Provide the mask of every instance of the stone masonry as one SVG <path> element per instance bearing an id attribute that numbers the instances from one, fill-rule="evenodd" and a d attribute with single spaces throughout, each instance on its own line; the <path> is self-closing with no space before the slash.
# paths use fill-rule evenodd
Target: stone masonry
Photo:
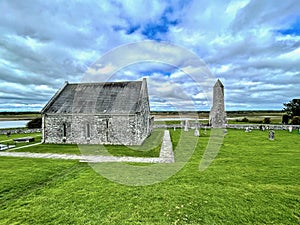
<path id="1" fill-rule="evenodd" d="M 211 109 L 209 117 L 209 121 L 212 127 L 215 128 L 222 128 L 225 126 L 226 122 L 226 116 L 224 102 L 224 87 L 220 80 L 218 79 L 213 88 L 213 105 Z"/>

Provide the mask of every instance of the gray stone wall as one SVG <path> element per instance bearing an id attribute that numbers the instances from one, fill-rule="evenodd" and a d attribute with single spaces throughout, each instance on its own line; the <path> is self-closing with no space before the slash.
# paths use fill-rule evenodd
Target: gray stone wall
<path id="1" fill-rule="evenodd" d="M 141 144 L 147 136 L 145 133 L 146 130 L 145 125 L 147 125 L 144 118 L 146 116 L 136 115 L 113 115 L 109 116 L 93 115 L 53 115 L 45 115 L 44 122 L 45 120 L 44 129 L 44 143 L 58 143 L 91 144 L 104 144 L 137 145 Z"/>
<path id="2" fill-rule="evenodd" d="M 31 129 L 23 128 L 25 129 L 18 128 L 14 128 L 16 129 L 0 129 L 0 134 L 7 134 L 7 132 L 10 132 L 12 134 L 28 134 L 32 133 L 41 132 L 41 129 L 39 128 Z"/>
<path id="3" fill-rule="evenodd" d="M 140 102 L 141 109 L 140 107 L 140 112 L 136 114 L 137 124 L 137 134 L 138 140 L 141 142 L 138 144 L 142 144 L 142 142 L 150 135 L 152 130 L 151 129 L 150 124 L 151 126 L 150 109 L 148 97 L 148 93 L 146 83 L 143 84 L 146 85 L 142 87 L 141 103 Z"/>
<path id="4" fill-rule="evenodd" d="M 226 124 L 224 127 L 232 129 L 241 129 L 245 130 L 247 127 L 254 130 L 260 129 L 260 125 L 266 126 L 265 127 L 266 129 L 273 130 L 288 130 L 288 126 L 292 126 L 293 130 L 298 130 L 300 126 L 300 125 L 281 125 L 263 124 Z M 156 128 L 173 129 L 175 126 L 176 130 L 178 128 L 184 129 L 184 125 L 182 124 L 155 124 L 154 126 L 155 130 Z M 189 123 L 189 129 L 193 129 L 197 126 L 199 128 L 206 128 L 210 129 L 212 127 L 203 124 Z"/>
<path id="5" fill-rule="evenodd" d="M 292 126 L 293 130 L 298 130 L 300 126 L 300 125 L 282 125 L 264 124 L 228 124 L 227 123 L 226 128 L 243 129 L 246 129 L 247 127 L 251 129 L 260 129 L 260 127 L 261 125 L 265 127 L 266 129 L 273 130 L 288 130 L 288 127 L 291 126 Z"/>

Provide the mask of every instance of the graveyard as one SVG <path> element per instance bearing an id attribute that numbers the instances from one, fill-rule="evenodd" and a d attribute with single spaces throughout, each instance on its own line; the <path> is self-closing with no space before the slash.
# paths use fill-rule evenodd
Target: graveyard
<path id="1" fill-rule="evenodd" d="M 146 186 L 129 186 L 116 183 L 96 173 L 88 164 L 73 160 L 39 159 L 0 157 L 0 224 L 299 224 L 300 218 L 299 210 L 300 206 L 300 158 L 299 145 L 300 135 L 297 130 L 275 130 L 274 135 L 274 140 L 269 140 L 269 131 L 255 130 L 249 131 L 234 129 L 228 129 L 217 156 L 206 170 L 199 172 L 199 165 L 209 141 L 210 129 L 205 133 L 200 129 L 200 136 L 192 156 L 179 172 L 162 182 Z M 57 144 L 43 144 L 16 150 L 30 152 L 76 154 L 81 154 L 77 145 Z M 121 146 L 111 146 L 110 153 L 117 149 L 117 155 L 127 155 L 143 157 L 155 157 L 158 153 L 158 147 L 147 146 L 148 151 L 131 151 Z M 193 129 L 186 132 L 181 129 L 169 129 L 174 151 L 180 151 L 180 138 L 184 132 L 186 144 L 196 139 Z M 157 130 L 152 140 L 146 144 L 155 143 L 154 139 L 159 139 L 162 132 Z M 150 164 L 127 163 L 139 167 L 151 166 Z M 1 135 L 1 141 L 5 140 L 5 136 Z"/>

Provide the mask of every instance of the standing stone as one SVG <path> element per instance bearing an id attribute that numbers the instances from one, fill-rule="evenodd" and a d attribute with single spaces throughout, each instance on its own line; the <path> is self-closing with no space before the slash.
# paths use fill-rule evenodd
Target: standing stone
<path id="1" fill-rule="evenodd" d="M 216 83 L 213 88 L 213 105 L 210 112 L 209 119 L 210 125 L 214 128 L 222 128 L 225 126 L 226 122 L 226 116 L 224 104 L 224 87 L 220 80 L 218 78 L 218 80 Z"/>

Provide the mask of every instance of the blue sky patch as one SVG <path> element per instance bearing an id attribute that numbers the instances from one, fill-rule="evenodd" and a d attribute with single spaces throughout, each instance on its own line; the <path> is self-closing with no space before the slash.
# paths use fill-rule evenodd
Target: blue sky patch
<path id="1" fill-rule="evenodd" d="M 300 17 L 298 17 L 295 22 L 291 25 L 291 27 L 287 29 L 283 29 L 279 30 L 279 34 L 280 33 L 284 35 L 292 35 L 299 36 L 300 34 Z"/>

